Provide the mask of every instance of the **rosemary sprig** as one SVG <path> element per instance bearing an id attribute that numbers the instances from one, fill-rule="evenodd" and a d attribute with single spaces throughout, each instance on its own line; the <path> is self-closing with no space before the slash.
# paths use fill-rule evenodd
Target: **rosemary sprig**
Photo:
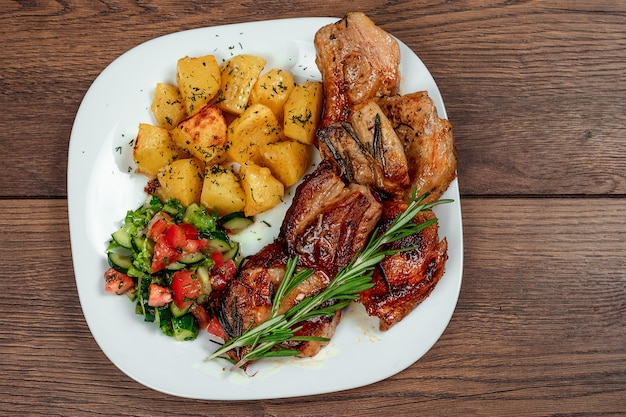
<path id="1" fill-rule="evenodd" d="M 384 248 L 388 244 L 419 232 L 437 221 L 437 218 L 418 224 L 411 222 L 419 212 L 432 209 L 434 206 L 453 201 L 448 199 L 427 203 L 422 203 L 428 194 L 417 197 L 415 191 L 407 208 L 395 218 L 388 229 L 381 234 L 377 228 L 363 250 L 358 253 L 347 266 L 343 267 L 325 289 L 316 294 L 306 297 L 283 313 L 278 315 L 279 310 L 285 299 L 297 286 L 313 274 L 308 268 L 296 272 L 297 258 L 292 258 L 287 262 L 285 275 L 278 288 L 274 297 L 272 311 L 269 320 L 247 330 L 241 335 L 227 341 L 206 359 L 222 358 L 234 362 L 227 355 L 228 351 L 248 346 L 248 351 L 238 362 L 233 364 L 233 368 L 242 367 L 248 363 L 264 358 L 284 356 L 295 356 L 301 352 L 296 349 L 289 349 L 281 344 L 288 341 L 329 341 L 325 338 L 295 335 L 301 328 L 301 323 L 314 317 L 331 316 L 358 298 L 360 293 L 372 286 L 371 279 L 375 266 L 381 262 L 385 256 L 411 249 L 410 247 L 391 250 Z"/>

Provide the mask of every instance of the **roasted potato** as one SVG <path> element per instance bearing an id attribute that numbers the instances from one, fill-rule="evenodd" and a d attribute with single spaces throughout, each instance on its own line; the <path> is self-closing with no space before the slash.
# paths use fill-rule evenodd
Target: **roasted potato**
<path id="1" fill-rule="evenodd" d="M 204 163 L 196 158 L 177 159 L 176 160 L 162 168 L 157 175 L 160 187 L 157 190 L 156 195 L 163 201 L 172 198 L 178 199 L 182 205 L 186 207 L 193 203 L 199 204 L 203 186 L 204 170 Z"/>
<path id="2" fill-rule="evenodd" d="M 259 165 L 249 162 L 241 166 L 240 173 L 241 179 L 241 183 L 245 196 L 244 214 L 247 216 L 252 216 L 268 210 L 274 207 L 281 202 L 284 195 L 284 186 L 280 181 L 273 177 L 269 168 L 259 166 Z"/>
<path id="3" fill-rule="evenodd" d="M 177 85 L 184 103 L 188 115 L 192 115 L 196 113 L 213 99 L 219 91 L 221 83 L 221 72 L 215 57 L 212 55 L 197 57 L 185 57 L 178 60 L 177 65 L 176 77 Z"/>
<path id="4" fill-rule="evenodd" d="M 219 92 L 216 101 L 219 107 L 224 111 L 235 114 L 241 114 L 245 110 L 249 100 L 251 90 L 258 78 L 265 65 L 266 60 L 260 57 L 249 55 L 235 55 L 221 65 L 221 80 Z"/>
<path id="5" fill-rule="evenodd" d="M 207 167 L 205 172 L 200 202 L 203 206 L 210 210 L 217 209 L 219 215 L 222 216 L 234 212 L 242 211 L 245 204 L 245 195 L 237 175 L 230 169 L 217 164 Z"/>
<path id="6" fill-rule="evenodd" d="M 194 115 L 180 122 L 177 127 L 170 132 L 173 140 L 178 146 L 193 156 L 203 161 L 208 164 L 221 157 L 223 153 L 227 138 L 226 137 L 227 126 L 221 110 L 214 105 L 210 104 L 205 106 L 198 112 Z"/>
<path id="7" fill-rule="evenodd" d="M 133 150 L 133 158 L 137 166 L 137 172 L 142 174 L 150 178 L 155 178 L 159 170 L 173 161 L 181 157 L 188 157 L 189 155 L 179 149 L 171 138 L 168 130 L 158 126 L 141 123 L 139 127 Z"/>
<path id="8" fill-rule="evenodd" d="M 262 147 L 260 151 L 261 157 L 261 164 L 270 169 L 272 175 L 282 183 L 285 187 L 289 187 L 297 183 L 307 169 L 309 161 L 309 153 L 310 147 L 299 142 L 290 140 L 285 140 L 267 144 L 266 146 Z"/>
<path id="9" fill-rule="evenodd" d="M 251 160 L 256 163 L 260 163 L 259 148 L 271 142 L 280 140 L 280 126 L 274 114 L 269 107 L 261 104 L 254 104 L 248 108 L 228 126 L 227 135 L 228 148 L 226 152 L 227 158 L 231 161 L 243 164 Z"/>
<path id="10" fill-rule="evenodd" d="M 263 74 L 259 77 L 251 91 L 250 95 L 249 104 L 254 104 L 258 103 L 263 104 L 270 108 L 278 119 L 278 121 L 282 123 L 284 115 L 283 110 L 284 105 L 295 85 L 294 77 L 290 72 L 275 68 Z"/>
<path id="11" fill-rule="evenodd" d="M 319 124 L 323 103 L 323 97 L 322 84 L 318 82 L 307 81 L 296 86 L 292 91 L 284 106 L 284 135 L 288 138 L 310 145 L 314 143 L 314 134 Z"/>
<path id="12" fill-rule="evenodd" d="M 165 129 L 170 130 L 186 117 L 186 110 L 178 89 L 176 86 L 165 83 L 157 83 L 155 88 L 151 105 L 151 110 L 158 125 Z"/>

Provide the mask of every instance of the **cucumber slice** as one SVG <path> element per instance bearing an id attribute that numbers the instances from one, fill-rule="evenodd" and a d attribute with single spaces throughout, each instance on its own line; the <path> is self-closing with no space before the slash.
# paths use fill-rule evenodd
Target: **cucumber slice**
<path id="1" fill-rule="evenodd" d="M 216 230 L 205 235 L 209 241 L 208 248 L 210 252 L 225 252 L 231 249 L 231 242 L 226 233 L 220 230 Z"/>
<path id="2" fill-rule="evenodd" d="M 239 243 L 235 241 L 231 241 L 231 249 L 230 249 L 223 253 L 223 257 L 224 261 L 233 260 L 239 255 L 240 246 Z"/>
<path id="3" fill-rule="evenodd" d="M 113 240 L 120 246 L 128 249 L 132 249 L 132 245 L 130 233 L 132 227 L 132 223 L 126 223 L 111 235 Z"/>
<path id="4" fill-rule="evenodd" d="M 188 265 L 197 263 L 205 259 L 206 256 L 202 253 L 200 252 L 196 252 L 194 253 L 186 253 L 178 262 Z"/>
<path id="5" fill-rule="evenodd" d="M 182 309 L 178 308 L 174 302 L 170 302 L 169 305 L 169 309 L 172 317 L 181 317 L 189 312 L 189 307 Z"/>
<path id="6" fill-rule="evenodd" d="M 192 340 L 196 338 L 198 334 L 198 327 L 194 318 L 192 314 L 186 314 L 180 317 L 172 317 L 173 336 L 176 340 L 181 341 Z"/>
<path id="7" fill-rule="evenodd" d="M 108 258 L 108 262 L 110 266 L 116 270 L 125 274 L 127 273 L 129 269 L 133 267 L 130 255 L 123 255 L 116 252 L 110 252 L 107 254 Z"/>
<path id="8" fill-rule="evenodd" d="M 220 220 L 221 225 L 226 229 L 230 231 L 235 233 L 240 231 L 244 229 L 254 223 L 252 217 L 245 216 L 243 212 L 235 212 L 223 216 Z"/>

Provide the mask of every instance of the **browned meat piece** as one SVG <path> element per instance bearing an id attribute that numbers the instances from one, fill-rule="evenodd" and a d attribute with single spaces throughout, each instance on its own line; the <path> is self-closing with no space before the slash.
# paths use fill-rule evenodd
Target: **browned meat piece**
<path id="1" fill-rule="evenodd" d="M 276 289 L 284 277 L 287 259 L 298 255 L 298 268 L 309 268 L 315 273 L 298 286 L 281 307 L 279 312 L 284 311 L 309 295 L 313 295 L 325 288 L 341 267 L 345 266 L 366 243 L 380 216 L 382 206 L 367 187 L 356 185 L 346 186 L 328 162 L 322 162 L 314 172 L 305 178 L 302 184 L 297 188 L 293 202 L 285 217 L 279 236 L 276 241 L 262 249 L 258 254 L 252 256 L 235 278 L 226 288 L 222 299 L 219 318 L 228 338 L 239 336 L 249 327 L 258 325 L 268 319 L 272 308 L 272 302 Z M 305 323 L 301 334 L 331 338 L 340 319 L 340 313 L 332 317 L 319 318 Z M 324 344 L 319 342 L 308 341 L 288 345 L 302 351 L 301 356 L 314 356 Z M 232 359 L 239 360 L 246 351 L 232 352 Z"/>
<path id="2" fill-rule="evenodd" d="M 420 232 L 397 241 L 389 246 L 394 249 L 399 248 L 414 247 L 414 249 L 388 256 L 383 260 L 375 271 L 372 278 L 374 286 L 360 294 L 360 301 L 365 307 L 369 315 L 378 317 L 380 321 L 380 330 L 386 330 L 401 320 L 429 295 L 443 274 L 447 255 L 447 239 L 439 240 L 437 222 Z M 386 230 L 395 216 L 406 208 L 406 203 L 400 202 L 385 202 L 380 225 L 381 230 Z M 434 213 L 426 211 L 418 214 L 414 221 L 419 224 L 435 217 Z"/>
<path id="3" fill-rule="evenodd" d="M 297 189 L 292 205 L 286 214 L 281 230 L 281 235 L 285 240 L 287 252 L 290 256 L 297 255 L 302 265 L 317 271 L 323 271 L 331 280 L 342 266 L 347 265 L 354 256 L 366 243 L 380 216 L 382 207 L 368 187 L 350 183 L 347 188 L 328 162 L 322 162 L 313 174 L 307 178 Z M 339 183 L 342 187 L 339 191 Z"/>
<path id="4" fill-rule="evenodd" d="M 321 124 L 324 127 L 347 119 L 351 106 L 361 103 L 375 97 L 384 96 L 397 93 L 399 74 L 400 51 L 397 41 L 389 34 L 377 26 L 362 12 L 348 13 L 344 18 L 337 22 L 323 27 L 317 31 L 314 40 L 317 53 L 316 62 L 322 76 L 325 99 L 325 106 Z"/>
<path id="5" fill-rule="evenodd" d="M 445 119 L 439 118 L 433 102 L 426 92 L 417 92 L 401 96 L 385 97 L 376 100 L 392 124 L 399 138 L 403 141 L 405 153 L 408 164 L 411 186 L 407 188 L 405 197 L 409 199 L 413 189 L 417 188 L 417 196 L 427 192 L 431 193 L 427 201 L 436 201 L 456 177 L 457 160 L 454 139 L 450 122 Z"/>
<path id="6" fill-rule="evenodd" d="M 372 99 L 364 103 L 355 106 L 350 114 L 348 122 L 337 123 L 321 130 L 318 134 L 318 147 L 322 158 L 332 161 L 340 168 L 348 181 L 355 183 L 369 186 L 390 196 L 402 198 L 409 184 L 408 168 L 403 146 L 393 127 L 378 105 Z"/>

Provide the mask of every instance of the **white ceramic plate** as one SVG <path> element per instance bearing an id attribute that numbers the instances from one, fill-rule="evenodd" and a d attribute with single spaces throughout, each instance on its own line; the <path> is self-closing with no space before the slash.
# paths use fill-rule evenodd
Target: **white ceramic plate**
<path id="1" fill-rule="evenodd" d="M 176 61 L 181 57 L 214 54 L 220 61 L 236 54 L 247 53 L 262 56 L 267 59 L 266 69 L 277 67 L 292 71 L 298 83 L 308 79 L 321 80 L 315 63 L 314 34 L 321 26 L 339 20 L 335 18 L 303 18 L 249 23 L 198 29 L 171 34 L 143 43 L 112 62 L 97 78 L 86 94 L 77 114 L 70 139 L 68 165 L 68 199 L 72 252 L 78 293 L 86 321 L 96 341 L 109 359 L 126 374 L 140 383 L 159 391 L 182 397 L 223 400 L 262 399 L 311 395 L 349 389 L 380 381 L 409 367 L 429 350 L 442 334 L 453 314 L 461 286 L 463 257 L 462 228 L 458 184 L 455 180 L 444 197 L 455 199 L 454 203 L 437 207 L 436 212 L 440 219 L 440 234 L 449 240 L 449 255 L 445 274 L 431 295 L 404 320 L 387 332 L 379 333 L 377 320 L 368 317 L 358 305 L 349 308 L 330 344 L 315 358 L 265 360 L 249 367 L 250 376 L 228 370 L 225 361 L 204 362 L 204 358 L 217 347 L 203 334 L 194 342 L 177 342 L 161 334 L 157 325 L 144 323 L 127 298 L 105 293 L 103 274 L 106 268 L 105 248 L 110 235 L 120 224 L 127 210 L 137 208 L 145 198 L 143 191 L 146 178 L 133 174 L 132 145 L 140 122 L 155 123 L 149 110 L 153 89 L 157 82 L 174 82 Z M 435 102 L 441 116 L 446 117 L 443 102 L 433 78 L 418 57 L 401 41 L 402 93 L 427 90 Z M 289 201 L 264 217 L 272 227 L 260 222 L 241 239 L 244 250 L 251 254 L 274 239 Z"/>

